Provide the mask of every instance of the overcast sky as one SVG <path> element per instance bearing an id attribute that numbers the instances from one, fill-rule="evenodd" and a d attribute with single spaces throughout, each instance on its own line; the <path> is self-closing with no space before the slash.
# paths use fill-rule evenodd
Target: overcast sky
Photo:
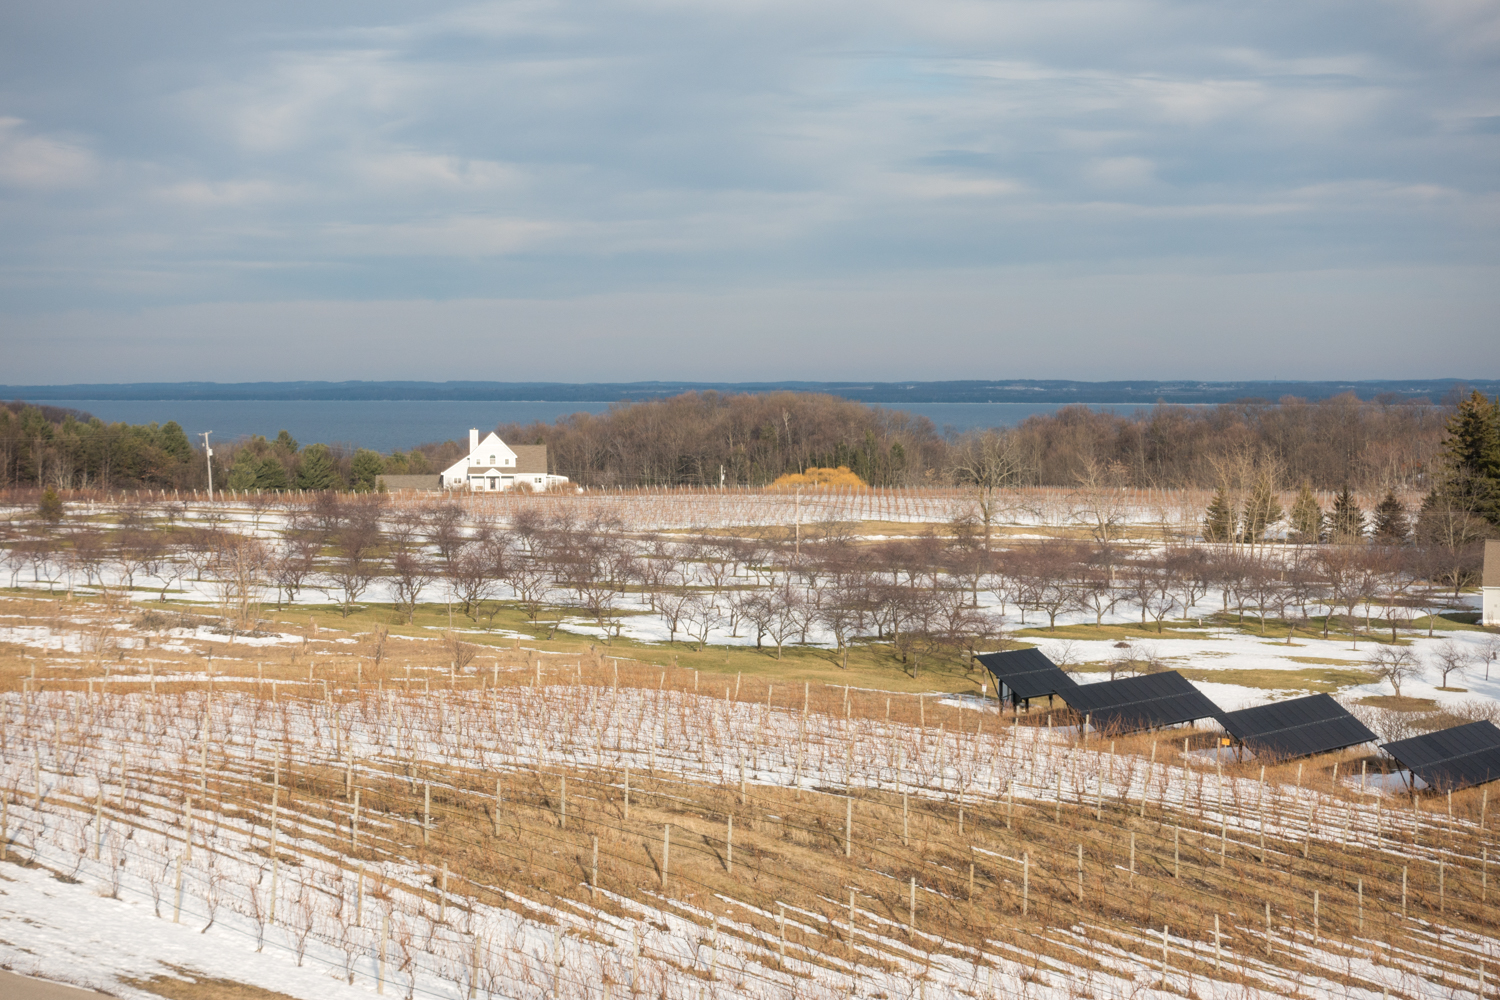
<path id="1" fill-rule="evenodd" d="M 1500 6 L 1492 2 L 1270 2 L 867 0 L 528 0 L 491 4 L 104 2 L 6 3 L 0 25 L 0 383 L 206 379 L 385 378 L 591 381 L 635 379 L 1496 377 L 1500 361 Z"/>

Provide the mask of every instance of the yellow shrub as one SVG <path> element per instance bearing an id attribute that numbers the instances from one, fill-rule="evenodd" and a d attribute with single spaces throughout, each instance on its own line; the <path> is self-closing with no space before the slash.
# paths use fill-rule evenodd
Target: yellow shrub
<path id="1" fill-rule="evenodd" d="M 809 467 L 802 474 L 789 474 L 779 477 L 772 483 L 773 487 L 820 486 L 861 487 L 866 485 L 863 480 L 846 466 L 834 468 Z"/>

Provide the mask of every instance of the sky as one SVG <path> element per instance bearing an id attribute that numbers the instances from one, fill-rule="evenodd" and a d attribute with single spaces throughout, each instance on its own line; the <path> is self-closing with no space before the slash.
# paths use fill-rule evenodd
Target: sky
<path id="1" fill-rule="evenodd" d="M 525 0 L 475 4 L 356 2 L 48 2 L 0 9 L 0 383 L 295 379 L 687 380 L 1030 378 L 1475 378 L 1500 376 L 1500 5 L 1478 0 L 1215 4 L 1151 0 L 717 0 Z"/>

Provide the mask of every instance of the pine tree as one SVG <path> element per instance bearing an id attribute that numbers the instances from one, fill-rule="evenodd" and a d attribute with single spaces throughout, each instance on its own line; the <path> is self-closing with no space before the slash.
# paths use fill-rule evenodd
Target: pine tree
<path id="1" fill-rule="evenodd" d="M 1216 492 L 1207 508 L 1203 526 L 1203 537 L 1206 542 L 1229 542 L 1234 534 L 1237 520 L 1233 509 L 1221 487 Z"/>
<path id="2" fill-rule="evenodd" d="M 64 513 L 63 503 L 55 488 L 49 486 L 42 495 L 38 508 L 38 516 L 43 520 L 51 524 L 56 524 L 62 520 Z"/>
<path id="3" fill-rule="evenodd" d="M 289 481 L 286 469 L 274 455 L 268 455 L 258 465 L 255 485 L 257 489 L 277 491 L 288 489 Z"/>
<path id="4" fill-rule="evenodd" d="M 1410 533 L 1410 526 L 1406 508 L 1392 491 L 1388 491 L 1374 510 L 1374 524 L 1373 533 L 1376 540 L 1386 544 L 1395 545 L 1405 543 Z"/>
<path id="5" fill-rule="evenodd" d="M 1269 527 L 1282 519 L 1284 513 L 1270 477 L 1263 474 L 1256 482 L 1245 509 L 1242 528 L 1244 540 L 1253 543 L 1260 541 Z"/>
<path id="6" fill-rule="evenodd" d="M 1342 543 L 1358 542 L 1363 536 L 1365 528 L 1364 514 L 1346 485 L 1336 497 L 1333 510 L 1329 517 L 1329 530 L 1333 540 Z"/>
<path id="7" fill-rule="evenodd" d="M 256 486 L 260 463 L 249 447 L 242 447 L 239 452 L 224 484 L 224 488 L 236 491 L 248 491 Z"/>
<path id="8" fill-rule="evenodd" d="M 325 490 L 339 488 L 342 484 L 336 469 L 332 455 L 326 446 L 315 443 L 303 451 L 301 465 L 296 480 L 298 488 L 306 490 Z"/>
<path id="9" fill-rule="evenodd" d="M 378 453 L 367 449 L 358 449 L 351 463 L 351 489 L 357 492 L 370 492 L 376 490 L 376 481 L 384 471 L 384 461 Z"/>
<path id="10" fill-rule="evenodd" d="M 1323 539 L 1324 513 L 1314 494 L 1308 481 L 1304 480 L 1291 512 L 1291 521 L 1293 540 L 1301 544 L 1315 544 Z"/>
<path id="11" fill-rule="evenodd" d="M 1500 528 L 1500 403 L 1476 391 L 1460 402 L 1446 426 L 1447 436 L 1443 443 L 1444 477 L 1423 506 L 1466 511 L 1483 518 L 1492 525 Z"/>

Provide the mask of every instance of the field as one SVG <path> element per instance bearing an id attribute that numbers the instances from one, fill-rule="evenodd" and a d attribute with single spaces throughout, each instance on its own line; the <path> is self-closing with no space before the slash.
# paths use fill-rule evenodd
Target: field
<path id="1" fill-rule="evenodd" d="M 128 625 L 118 606 L 23 597 L 2 606 L 19 627 L 78 638 L 78 652 L 9 653 L 3 666 L 7 961 L 13 968 L 75 978 L 122 992 L 176 967 L 301 995 L 506 996 L 1184 996 L 1472 996 L 1494 947 L 1488 896 L 1489 801 L 1481 789 L 1439 799 L 1367 794 L 1384 782 L 1353 755 L 1271 767 L 1217 759 L 1205 732 L 1084 740 L 1037 714 L 998 715 L 992 701 L 784 683 L 649 664 L 602 649 L 542 653 L 517 642 L 456 669 L 439 642 L 377 661 L 344 633 L 305 626 L 229 643 L 198 620 Z M 83 930 L 97 920 L 130 928 L 106 945 Z M 84 641 L 109 624 L 107 646 Z"/>
<path id="2" fill-rule="evenodd" d="M 1234 758 L 1211 727 L 1138 735 L 1080 734 L 1064 714 L 1001 712 L 968 650 L 978 642 L 1037 645 L 1084 680 L 1123 670 L 1179 669 L 1228 709 L 1311 690 L 1337 692 L 1389 737 L 1488 703 L 1487 632 L 1465 622 L 1469 598 L 1407 591 L 1407 618 L 1383 617 L 1375 590 L 1353 614 L 1327 603 L 1283 617 L 1240 591 L 1234 603 L 1172 576 L 1165 546 L 1182 545 L 1197 497 L 1141 492 L 1113 512 L 1121 602 L 1133 565 L 1186 592 L 1094 613 L 1047 603 L 1045 565 L 1000 562 L 982 578 L 966 568 L 974 531 L 957 490 L 809 496 L 725 492 L 473 498 L 455 523 L 427 498 L 396 497 L 382 507 L 363 592 L 341 592 L 358 506 L 321 514 L 252 497 L 211 505 L 103 497 L 70 502 L 68 523 L 52 534 L 13 510 L 10 589 L 0 592 L 1 963 L 125 996 L 474 997 L 1038 997 L 1477 996 L 1496 956 L 1488 879 L 1494 820 L 1486 789 L 1414 796 L 1372 747 L 1285 764 Z M 1094 536 L 1079 498 L 1035 490 L 995 525 L 997 545 Z M 880 616 L 928 599 L 998 632 L 940 634 L 931 605 L 922 642 L 901 641 Z M 1411 649 L 1422 667 L 1396 696 L 1365 660 L 1376 648 Z M 691 637 L 667 624 L 673 598 L 728 608 Z M 397 560 L 415 555 L 435 566 L 424 598 L 402 598 Z M 285 595 L 276 562 L 310 537 L 308 578 Z M 861 629 L 839 638 L 823 609 L 859 600 Z M 498 551 L 503 558 L 477 591 L 463 554 Z M 1445 685 L 1431 664 L 1454 649 L 1469 659 Z M 528 600 L 526 567 L 551 574 Z M 1287 567 L 1291 546 L 1251 555 Z M 541 534 L 526 535 L 526 510 L 543 511 Z"/>

